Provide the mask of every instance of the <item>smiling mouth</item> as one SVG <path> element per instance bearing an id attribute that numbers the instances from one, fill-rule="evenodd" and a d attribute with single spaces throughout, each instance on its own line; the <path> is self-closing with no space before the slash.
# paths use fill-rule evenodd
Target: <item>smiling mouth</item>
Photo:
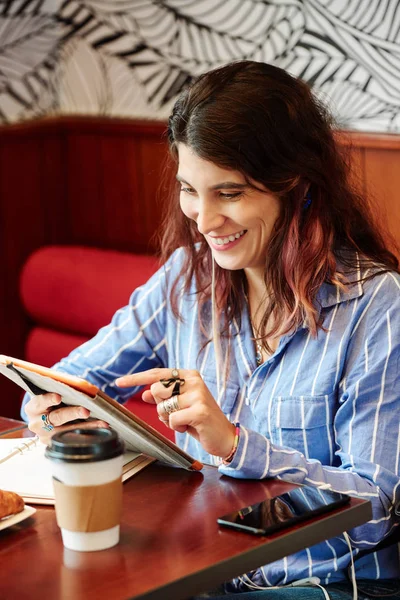
<path id="1" fill-rule="evenodd" d="M 246 232 L 246 230 L 243 230 L 239 232 L 238 233 L 229 235 L 229 236 L 213 238 L 210 238 L 214 244 L 222 246 L 235 241 L 243 236 Z"/>

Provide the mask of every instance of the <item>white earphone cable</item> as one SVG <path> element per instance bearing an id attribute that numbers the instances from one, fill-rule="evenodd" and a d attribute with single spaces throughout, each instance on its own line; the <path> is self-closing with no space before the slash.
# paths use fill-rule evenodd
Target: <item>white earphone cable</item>
<path id="1" fill-rule="evenodd" d="M 353 553 L 353 548 L 352 550 L 350 539 L 346 531 L 345 533 L 344 531 L 343 535 L 349 548 L 350 555 L 351 559 L 351 578 L 353 589 L 353 600 L 357 600 L 358 598 L 357 584 L 356 579 L 354 562 Z"/>

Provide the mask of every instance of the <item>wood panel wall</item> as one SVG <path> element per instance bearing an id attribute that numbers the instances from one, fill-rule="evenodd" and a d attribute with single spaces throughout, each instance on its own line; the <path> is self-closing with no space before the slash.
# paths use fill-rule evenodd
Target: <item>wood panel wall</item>
<path id="1" fill-rule="evenodd" d="M 0 353 L 21 357 L 30 324 L 19 302 L 18 281 L 20 270 L 29 254 L 37 248 L 49 244 L 79 244 L 150 254 L 156 250 L 155 234 L 159 226 L 170 184 L 167 179 L 162 185 L 167 149 L 164 124 L 102 118 L 74 117 L 60 117 L 0 128 L 0 275 L 2 284 L 0 298 Z M 391 233 L 400 241 L 400 136 L 352 133 L 340 136 L 341 143 L 351 148 L 355 176 L 359 177 L 365 191 L 374 193 L 378 203 L 378 211 L 387 220 Z M 18 417 L 20 396 L 13 384 L 0 379 L 0 415 Z"/>
<path id="2" fill-rule="evenodd" d="M 357 132 L 346 132 L 337 137 L 349 152 L 354 168 L 354 176 L 372 205 L 375 215 L 389 234 L 388 241 L 390 247 L 392 239 L 396 245 L 400 247 L 400 135 L 363 133 Z M 398 247 L 392 247 L 394 252 L 398 253 Z"/>

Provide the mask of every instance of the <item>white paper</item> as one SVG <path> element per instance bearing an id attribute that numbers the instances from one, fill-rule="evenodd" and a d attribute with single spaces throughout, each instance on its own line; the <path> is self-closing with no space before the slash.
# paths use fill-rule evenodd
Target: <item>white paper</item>
<path id="1" fill-rule="evenodd" d="M 30 438 L 14 438 L 12 439 L 0 439 L 0 460 L 6 456 L 16 447 L 21 447 L 21 454 L 10 457 L 10 459 L 0 464 L 0 489 L 15 492 L 24 498 L 28 498 L 31 503 L 36 498 L 50 501 L 46 503 L 54 503 L 54 493 L 50 466 L 44 454 L 46 446 L 40 442 L 33 446 L 28 448 L 23 446 L 24 442 L 28 442 Z M 141 455 L 129 451 L 124 454 L 124 465 L 130 462 Z"/>

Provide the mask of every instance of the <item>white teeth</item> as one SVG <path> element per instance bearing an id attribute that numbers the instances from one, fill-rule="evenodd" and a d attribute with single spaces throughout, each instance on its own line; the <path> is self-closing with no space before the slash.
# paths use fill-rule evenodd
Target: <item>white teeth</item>
<path id="1" fill-rule="evenodd" d="M 222 238 L 215 238 L 214 241 L 217 245 L 224 245 L 229 243 L 235 241 L 235 239 L 239 239 L 245 232 L 245 230 L 242 230 L 242 231 L 235 234 L 231 234 L 230 236 Z"/>

